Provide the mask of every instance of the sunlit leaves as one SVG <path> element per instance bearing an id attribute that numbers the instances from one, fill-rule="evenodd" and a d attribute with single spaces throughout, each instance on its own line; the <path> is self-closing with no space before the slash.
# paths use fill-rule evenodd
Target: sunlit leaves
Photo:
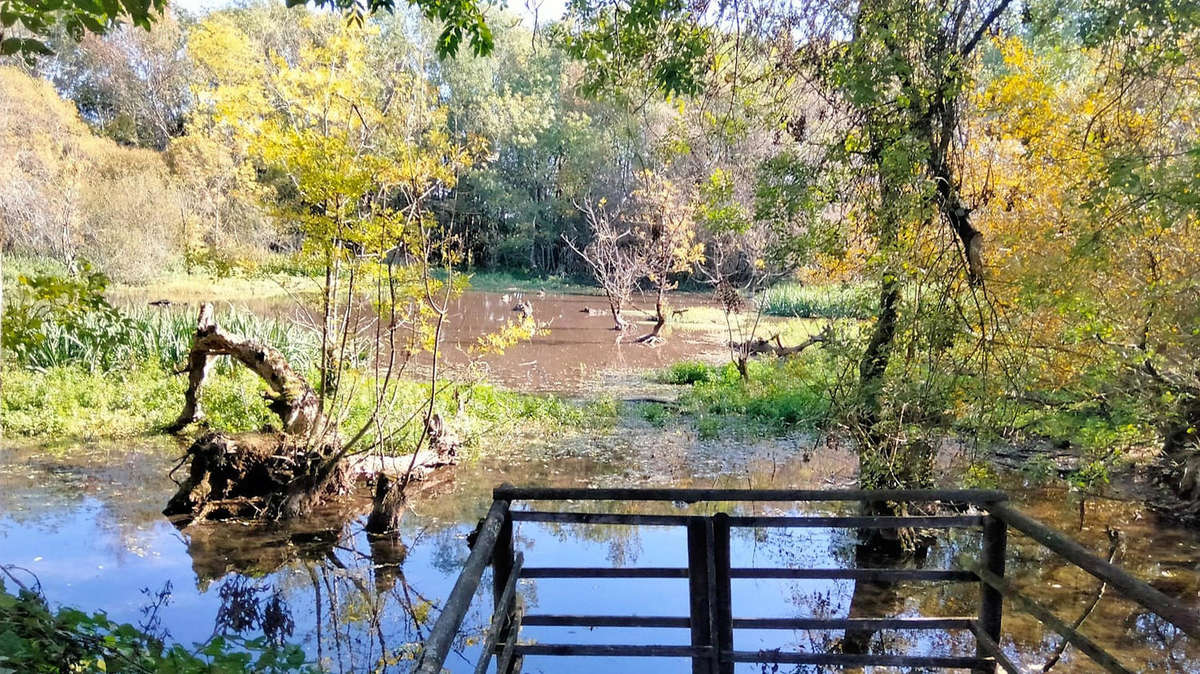
<path id="1" fill-rule="evenodd" d="M 602 93 L 624 97 L 638 97 L 640 92 L 655 91 L 668 97 L 692 94 L 700 92 L 703 76 L 709 66 L 708 50 L 712 37 L 709 29 L 703 26 L 682 0 L 635 0 L 593 3 L 586 0 L 579 0 L 569 5 L 567 17 L 558 30 L 567 52 L 585 63 L 587 72 L 582 90 L 593 97 Z"/>
<path id="2" fill-rule="evenodd" d="M 22 54 L 31 57 L 38 54 L 50 54 L 44 39 L 59 26 L 75 40 L 81 40 L 86 31 L 102 34 L 119 22 L 127 22 L 146 29 L 160 16 L 166 5 L 166 0 L 0 0 L 0 55 Z"/>

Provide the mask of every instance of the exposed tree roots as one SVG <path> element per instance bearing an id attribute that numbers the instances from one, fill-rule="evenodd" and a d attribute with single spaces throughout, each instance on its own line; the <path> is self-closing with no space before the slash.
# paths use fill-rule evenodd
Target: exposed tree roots
<path id="1" fill-rule="evenodd" d="M 352 486 L 352 478 L 345 462 L 330 460 L 338 448 L 330 444 L 315 450 L 304 446 L 304 439 L 284 433 L 248 433 L 232 435 L 206 433 L 197 439 L 188 450 L 186 460 L 190 462 L 189 472 L 163 512 L 169 516 L 179 516 L 181 525 L 208 519 L 287 519 L 305 514 L 321 503 L 348 492 Z"/>

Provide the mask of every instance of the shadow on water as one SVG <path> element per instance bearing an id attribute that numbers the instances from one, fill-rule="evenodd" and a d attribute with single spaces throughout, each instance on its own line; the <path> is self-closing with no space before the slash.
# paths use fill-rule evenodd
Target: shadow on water
<path id="1" fill-rule="evenodd" d="M 158 511 L 174 487 L 165 477 L 176 447 L 77 450 L 57 460 L 36 449 L 0 449 L 0 560 L 36 572 L 52 601 L 107 611 L 113 619 L 149 626 L 187 644 L 227 631 L 298 643 L 330 672 L 407 671 L 468 553 L 465 539 L 489 505 L 491 486 L 503 481 L 551 486 L 668 484 L 701 487 L 839 487 L 848 481 L 854 458 L 834 447 L 805 462 L 791 440 L 764 441 L 740 452 L 684 439 L 640 453 L 618 443 L 590 455 L 523 452 L 487 458 L 424 488 L 410 499 L 398 540 L 372 541 L 363 532 L 366 501 L 353 502 L 289 526 L 210 525 L 178 531 Z M 752 617 L 859 617 L 972 615 L 978 607 L 975 585 L 945 583 L 735 579 L 733 615 Z M 515 541 L 531 566 L 687 566 L 683 528 L 519 523 Z M 1200 591 L 1200 537 L 1163 525 L 1135 504 L 1104 500 L 1091 505 L 1084 529 L 1070 532 L 1094 550 L 1102 550 L 1105 527 L 1122 527 L 1129 543 L 1121 564 L 1168 592 L 1194 601 Z M 687 615 L 686 579 L 547 579 L 520 583 L 525 605 L 539 613 Z M 893 564 L 845 529 L 735 529 L 731 559 L 734 566 L 865 567 Z M 1200 649 L 1110 591 L 1083 630 L 1141 671 L 1200 672 Z M 769 649 L 973 655 L 974 645 L 968 634 L 907 631 L 860 633 L 746 630 L 737 633 L 738 650 Z M 1096 581 L 1015 535 L 1009 557 L 1010 578 L 1069 621 L 1091 600 Z M 530 627 L 522 638 L 549 642 L 687 644 L 686 629 Z M 686 660 L 528 658 L 526 672 L 690 672 Z M 1010 612 L 1005 621 L 1005 650 L 1028 665 L 1043 663 L 1058 642 L 1034 621 Z M 489 615 L 490 581 L 486 576 L 447 666 L 453 673 L 472 669 Z M 933 541 L 921 554 L 903 556 L 903 566 L 948 569 L 980 547 L 978 533 L 964 532 Z M 1034 515 L 1068 530 L 1077 513 L 1060 491 L 1014 491 L 1017 501 Z M 609 511 L 765 514 L 793 513 L 783 505 L 712 504 L 691 506 L 594 504 Z M 1089 672 L 1097 670 L 1070 648 L 1055 672 Z M 845 514 L 848 510 L 822 505 L 807 512 Z M 746 666 L 744 672 L 774 671 L 769 667 Z"/>

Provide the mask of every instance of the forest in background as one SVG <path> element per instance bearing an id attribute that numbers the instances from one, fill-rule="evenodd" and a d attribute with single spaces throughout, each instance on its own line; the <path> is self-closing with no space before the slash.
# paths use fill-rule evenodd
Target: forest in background
<path id="1" fill-rule="evenodd" d="M 8 436 L 74 442 L 189 430 L 188 475 L 165 509 L 180 527 L 210 519 L 301 520 L 370 472 L 375 495 L 365 531 L 396 543 L 409 482 L 504 441 L 515 427 L 544 438 L 630 425 L 640 438 L 673 422 L 694 428 L 697 445 L 736 425 L 747 434 L 801 432 L 855 449 L 859 487 L 995 486 L 998 454 L 1018 455 L 1025 481 L 1064 479 L 1081 506 L 1114 479 L 1184 523 L 1200 523 L 1200 132 L 1200 7 L 1185 0 L 900 0 L 686 3 L 679 0 L 572 1 L 563 19 L 530 26 L 496 6 L 456 0 L 373 1 L 259 2 L 190 17 L 157 0 L 0 0 L 0 245 L 4 259 L 3 422 Z M 478 269 L 552 282 L 588 279 L 607 300 L 617 339 L 648 350 L 671 338 L 670 294 L 682 287 L 710 292 L 728 334 L 729 364 L 679 362 L 650 377 L 681 388 L 677 399 L 632 407 L 600 396 L 584 403 L 499 390 L 481 379 L 448 381 L 437 365 L 450 306 Z M 193 652 L 69 608 L 53 613 L 41 595 L 0 566 L 21 595 L 0 594 L 0 627 L 13 626 L 19 665 L 97 664 L 137 657 L 139 666 L 202 671 L 214 664 L 271 670 L 300 667 L 302 652 L 219 640 Z M 111 283 L 155 289 L 172 274 L 212 291 L 229 278 L 238 294 L 290 276 L 313 286 L 314 326 L 201 309 L 199 317 L 111 303 Z M 545 333 L 529 303 L 519 298 L 520 315 L 465 349 L 475 359 Z M 790 346 L 760 327 L 766 312 L 816 318 Z M 637 291 L 654 298 L 654 328 L 639 337 L 623 313 Z M 941 469 L 942 447 L 968 446 L 966 468 Z M 870 513 L 896 515 L 900 504 L 868 503 Z M 887 546 L 916 549 L 912 530 Z"/>
<path id="2" fill-rule="evenodd" d="M 467 268 L 594 276 L 608 294 L 619 328 L 621 303 L 634 287 L 663 295 L 682 283 L 711 288 L 731 316 L 753 307 L 774 282 L 863 289 L 846 313 L 867 321 L 832 325 L 821 341 L 830 423 L 861 443 L 864 485 L 927 483 L 933 447 L 949 428 L 1006 437 L 1032 432 L 1068 438 L 1092 451 L 1094 481 L 1120 461 L 1157 461 L 1175 492 L 1200 497 L 1195 428 L 1200 424 L 1197 193 L 1200 181 L 1195 10 L 1186 3 L 1117 3 L 1089 0 L 1077 3 L 837 4 L 752 4 L 699 9 L 669 2 L 572 6 L 563 20 L 531 29 L 496 7 L 485 7 L 489 55 L 445 55 L 445 30 L 413 10 L 348 22 L 336 13 L 264 3 L 189 18 L 169 12 L 148 31 L 126 25 L 101 35 L 46 31 L 50 55 L 9 58 L 0 92 L 0 209 L 5 254 L 56 259 L 70 274 L 92 269 L 121 282 L 147 282 L 170 270 L 241 276 L 280 271 L 312 275 L 346 251 L 393 263 L 417 260 L 405 234 L 367 241 L 397 212 L 420 223 L 420 254 Z M 370 225 L 356 234 L 329 233 L 355 217 Z"/>

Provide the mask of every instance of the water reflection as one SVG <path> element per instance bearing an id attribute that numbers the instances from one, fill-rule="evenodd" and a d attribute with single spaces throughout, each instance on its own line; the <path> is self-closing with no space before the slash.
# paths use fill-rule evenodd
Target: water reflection
<path id="1" fill-rule="evenodd" d="M 398 539 L 371 539 L 363 532 L 364 509 L 353 503 L 290 526 L 207 525 L 178 531 L 157 512 L 174 487 L 164 479 L 174 448 L 96 451 L 92 458 L 52 459 L 31 450 L 0 449 L 0 561 L 27 566 L 38 575 L 50 600 L 106 611 L 116 620 L 149 625 L 184 643 L 201 642 L 215 633 L 234 632 L 296 642 L 331 672 L 409 671 L 416 646 L 424 639 L 468 552 L 465 539 L 487 508 L 491 485 L 504 481 L 551 486 L 655 483 L 681 486 L 830 487 L 846 479 L 847 457 L 823 450 L 810 462 L 795 458 L 786 439 L 734 457 L 683 439 L 674 449 L 664 444 L 639 455 L 620 444 L 566 461 L 556 454 L 496 457 L 468 467 L 411 500 Z M 761 580 L 734 580 L 734 614 L 738 617 L 882 617 L 974 615 L 979 600 L 976 586 L 958 583 Z M 515 541 L 530 566 L 687 566 L 683 528 L 518 523 Z M 1082 531 L 1071 532 L 1099 553 L 1105 549 L 1107 525 L 1124 529 L 1129 544 L 1122 565 L 1173 595 L 1194 598 L 1200 593 L 1200 542 L 1194 533 L 1162 526 L 1136 506 L 1114 500 L 1090 504 Z M 525 580 L 518 586 L 530 613 L 688 615 L 687 582 L 669 579 Z M 1200 649 L 1175 631 L 1109 591 L 1082 630 L 1142 671 L 1200 672 Z M 894 565 L 896 559 L 873 559 L 854 534 L 841 529 L 735 529 L 732 554 L 734 566 L 821 568 Z M 859 632 L 738 630 L 735 648 L 973 655 L 973 642 L 965 634 L 918 631 Z M 1011 537 L 1010 578 L 1070 622 L 1093 598 L 1097 581 L 1018 536 Z M 522 638 L 547 642 L 687 644 L 688 630 L 534 627 L 524 629 Z M 527 672 L 690 672 L 687 660 L 530 658 L 524 663 Z M 1034 621 L 1011 612 L 1005 618 L 1005 649 L 1020 661 L 1040 667 L 1059 641 Z M 485 578 L 448 665 L 452 672 L 469 671 L 478 655 L 480 636 L 490 616 L 490 578 Z M 979 534 L 966 531 L 943 537 L 900 563 L 916 568 L 954 568 L 961 556 L 978 554 Z M 680 508 L 670 504 L 602 504 L 609 512 L 783 514 L 789 510 L 778 505 L 710 504 Z M 1034 515 L 1068 529 L 1078 514 L 1059 491 L 1024 491 L 1021 504 Z M 1069 648 L 1055 672 L 1092 672 L 1096 668 Z M 821 513 L 846 514 L 848 510 L 822 506 Z M 818 671 L 781 665 L 779 671 Z M 738 671 L 764 671 L 749 664 Z"/>

